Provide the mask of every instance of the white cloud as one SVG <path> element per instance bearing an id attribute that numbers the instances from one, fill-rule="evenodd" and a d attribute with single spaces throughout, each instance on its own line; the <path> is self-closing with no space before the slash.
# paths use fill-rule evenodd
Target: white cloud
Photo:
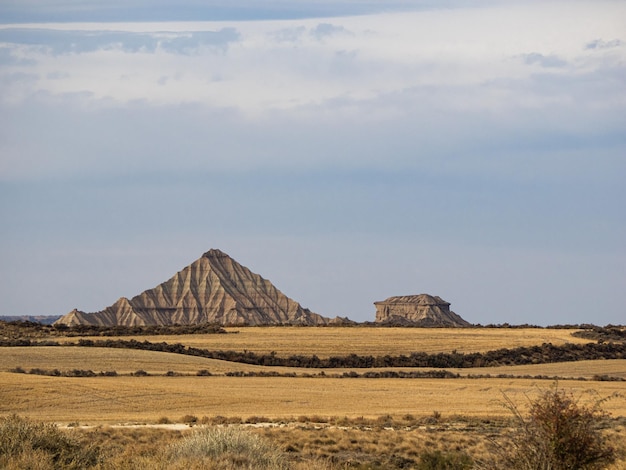
<path id="1" fill-rule="evenodd" d="M 555 55 L 551 55 L 547 56 L 539 53 L 530 53 L 528 54 L 523 54 L 522 58 L 525 64 L 532 65 L 537 64 L 542 67 L 549 68 L 559 68 L 564 67 L 569 64 Z"/>
<path id="2" fill-rule="evenodd" d="M 465 100 L 460 106 L 495 107 L 502 90 L 494 90 L 490 84 L 532 79 L 534 71 L 523 64 L 536 64 L 556 71 L 568 65 L 570 74 L 577 74 L 581 65 L 594 67 L 585 54 L 594 53 L 597 61 L 599 49 L 584 48 L 599 36 L 617 37 L 611 16 L 617 16 L 625 9 L 613 3 L 602 2 L 590 7 L 578 3 L 570 6 L 566 15 L 552 16 L 554 4 L 468 10 L 434 11 L 334 19 L 328 22 L 312 20 L 223 23 L 93 25 L 77 31 L 77 25 L 64 25 L 54 29 L 0 29 L 0 42 L 4 42 L 3 56 L 14 60 L 4 68 L 38 73 L 42 80 L 0 94 L 3 100 L 10 101 L 43 91 L 55 94 L 87 92 L 96 100 L 106 99 L 121 103 L 141 100 L 159 105 L 194 102 L 209 106 L 232 107 L 252 116 L 273 109 L 292 109 L 342 99 L 365 100 L 422 87 L 449 90 L 453 96 L 458 88 L 479 87 L 481 98 L 470 104 Z M 614 64 L 623 61 L 626 51 L 615 46 L 610 48 Z M 17 57 L 31 65 L 14 63 Z M 591 16 L 598 20 L 594 23 L 586 20 Z"/>
<path id="3" fill-rule="evenodd" d="M 71 280 L 81 280 L 85 253 L 112 247 L 132 252 L 151 243 L 153 253 L 176 244 L 176 269 L 210 247 L 248 249 L 242 263 L 271 245 L 286 274 L 269 277 L 319 313 L 361 315 L 372 301 L 390 295 L 430 290 L 453 302 L 461 314 L 480 310 L 480 297 L 498 288 L 520 304 L 517 313 L 527 308 L 525 289 L 548 296 L 555 285 L 554 303 L 589 284 L 612 304 L 624 296 L 614 287 L 621 271 L 606 260 L 623 260 L 624 221 L 619 216 L 624 198 L 626 87 L 626 3 L 606 1 L 526 1 L 474 3 L 454 8 L 360 16 L 261 21 L 138 23 L 71 23 L 0 26 L 0 209 L 4 256 L 17 267 L 39 262 L 37 255 L 57 250 L 40 279 L 58 277 L 54 271 L 72 260 L 78 264 Z M 320 301 L 306 296 L 317 284 L 321 295 L 355 273 L 364 273 L 362 286 L 349 286 Z M 368 275 L 368 249 L 376 248 L 376 273 L 397 265 L 378 294 L 367 297 L 382 284 Z M 311 268 L 293 285 L 286 284 L 296 253 L 308 253 Z M 5 298 L 29 283 L 17 282 L 5 266 Z M 340 274 L 328 285 L 320 251 Z M 148 253 L 130 269 L 139 276 L 138 264 L 152 266 Z M 441 263 L 424 274 L 412 265 Z M 268 260 L 250 265 L 265 273 Z M 136 291 L 164 280 L 159 275 Z M 354 297 L 366 303 L 351 311 Z M 27 279 L 32 270 L 23 268 L 20 279 Z M 195 252 L 186 252 L 191 239 Z"/>

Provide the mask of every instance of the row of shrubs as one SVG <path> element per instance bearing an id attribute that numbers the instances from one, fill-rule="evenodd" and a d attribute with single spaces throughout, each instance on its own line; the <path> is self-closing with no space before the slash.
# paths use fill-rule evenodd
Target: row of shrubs
<path id="1" fill-rule="evenodd" d="M 383 371 L 371 371 L 360 373 L 353 371 L 349 371 L 338 374 L 328 374 L 322 371 L 318 374 L 302 374 L 301 377 L 342 378 L 363 378 L 367 379 L 388 378 L 414 379 L 429 378 L 452 379 L 464 377 L 459 374 L 444 370 L 412 371 L 399 371 L 385 370 Z M 74 369 L 66 371 L 33 368 L 27 371 L 21 367 L 16 367 L 8 371 L 15 373 L 61 377 L 117 377 L 118 373 L 114 371 L 101 371 L 97 373 L 91 370 L 84 370 Z M 518 379 L 549 380 L 560 380 L 573 379 L 570 377 L 550 376 L 546 375 L 484 374 L 470 374 L 465 377 L 473 379 L 495 378 Z M 228 371 L 224 375 L 230 377 L 297 377 L 296 372 L 260 371 Z M 591 380 L 598 381 L 626 381 L 623 377 L 595 374 Z M 135 377 L 142 377 L 154 375 L 141 369 L 129 374 Z M 210 371 L 203 369 L 196 372 L 196 376 L 208 377 L 213 375 Z M 189 375 L 169 370 L 163 376 L 172 377 Z M 583 377 L 578 377 L 577 380 L 584 381 L 589 380 Z"/>
<path id="2" fill-rule="evenodd" d="M 288 357 L 279 357 L 275 353 L 259 354 L 249 351 L 213 351 L 176 344 L 143 342 L 135 340 L 95 340 L 80 339 L 77 345 L 85 347 L 103 347 L 137 349 L 175 353 L 256 365 L 307 368 L 374 368 L 397 367 L 458 368 L 537 364 L 604 359 L 626 359 L 626 343 L 608 343 L 566 344 L 558 346 L 546 343 L 540 346 L 521 347 L 509 349 L 500 349 L 486 352 L 464 353 L 457 352 L 430 354 L 422 352 L 415 352 L 408 355 L 362 356 L 354 354 L 324 358 L 316 356 L 293 355 Z"/>
<path id="3" fill-rule="evenodd" d="M 32 368 L 28 371 L 19 366 L 9 370 L 10 372 L 17 373 L 48 376 L 63 377 L 94 377 L 98 376 L 109 377 L 115 377 L 118 375 L 116 371 L 103 371 L 96 373 L 91 370 L 84 370 L 74 369 L 66 371 L 61 371 L 58 369 L 54 369 L 50 370 L 38 368 Z"/>
<path id="4" fill-rule="evenodd" d="M 541 345 L 508 349 L 504 348 L 487 352 L 461 353 L 457 352 L 430 354 L 422 352 L 415 352 L 408 355 L 362 356 L 354 354 L 324 358 L 316 356 L 293 355 L 288 357 L 279 357 L 275 353 L 259 354 L 249 351 L 214 351 L 186 346 L 180 343 L 170 344 L 164 342 L 156 343 L 145 341 L 113 339 L 103 340 L 80 339 L 77 345 L 83 347 L 98 347 L 145 350 L 174 353 L 255 365 L 309 368 L 369 368 L 402 367 L 454 368 L 489 367 L 507 365 L 520 365 L 604 359 L 626 359 L 626 343 L 608 343 L 566 344 L 558 346 L 547 343 Z M 0 340 L 0 347 L 27 346 L 61 346 L 56 342 L 48 340 L 41 342 L 29 339 Z M 67 347 L 77 344 L 68 342 Z"/>
<path id="5" fill-rule="evenodd" d="M 62 324 L 44 324 L 22 320 L 10 322 L 0 321 L 0 331 L 2 335 L 11 338 L 28 338 L 50 336 L 140 336 L 206 334 L 224 334 L 228 332 L 220 325 L 208 323 L 189 325 L 163 325 L 129 326 L 117 325 L 109 326 L 87 325 L 76 325 L 70 326 Z"/>
<path id="6" fill-rule="evenodd" d="M 16 338 L 21 337 L 66 336 L 139 336 L 199 334 L 222 334 L 227 333 L 223 325 L 208 323 L 189 325 L 162 325 L 128 326 L 118 325 L 110 326 L 84 325 L 44 324 L 36 322 L 19 320 L 8 322 L 0 320 L 0 328 L 1 336 Z M 597 339 L 603 337 L 608 340 L 619 341 L 626 341 L 626 330 L 624 326 L 614 325 L 598 326 L 590 324 L 557 325 L 543 326 L 528 324 L 512 325 L 508 323 L 487 325 L 475 324 L 471 326 L 475 328 L 486 328 L 515 329 L 534 328 L 557 329 L 570 329 L 583 330 L 572 334 L 583 337 Z M 370 328 L 393 327 L 393 324 L 384 324 L 373 322 L 346 322 L 337 324 L 329 325 L 333 327 L 359 327 Z M 419 325 L 400 325 L 406 327 L 423 328 Z M 292 325 L 266 325 L 270 326 L 294 326 Z M 438 328 L 451 328 L 448 326 L 441 326 Z M 436 328 L 439 326 L 432 326 L 428 328 Z M 241 327 L 246 325 L 232 325 Z M 258 325 L 259 329 L 265 325 Z"/>
<path id="7" fill-rule="evenodd" d="M 599 327 L 595 326 L 579 331 L 573 332 L 571 336 L 594 340 L 600 342 L 626 342 L 626 328 L 624 327 L 610 325 L 605 327 Z"/>

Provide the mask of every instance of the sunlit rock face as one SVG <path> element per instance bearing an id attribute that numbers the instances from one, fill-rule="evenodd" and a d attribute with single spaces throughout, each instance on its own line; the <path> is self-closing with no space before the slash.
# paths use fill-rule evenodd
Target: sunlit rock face
<path id="1" fill-rule="evenodd" d="M 122 297 L 112 305 L 99 312 L 87 313 L 75 309 L 58 320 L 56 324 L 77 325 L 81 324 L 102 325 L 124 325 L 128 326 L 214 323 L 224 325 L 262 325 L 283 324 L 326 325 L 329 319 L 312 312 L 286 296 L 269 281 L 252 272 L 221 251 L 213 248 L 199 259 L 176 274 L 167 281 L 130 299 Z"/>
<path id="2" fill-rule="evenodd" d="M 450 326 L 454 327 L 467 326 L 471 324 L 450 310 L 450 304 L 439 297 L 426 294 L 415 295 L 391 297 L 383 301 L 375 302 L 376 310 L 376 323 L 405 325 L 428 326 Z"/>

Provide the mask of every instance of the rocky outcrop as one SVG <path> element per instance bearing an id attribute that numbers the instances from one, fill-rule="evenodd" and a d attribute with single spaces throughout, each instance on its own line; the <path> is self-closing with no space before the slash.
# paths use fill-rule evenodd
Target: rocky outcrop
<path id="1" fill-rule="evenodd" d="M 376 323 L 392 324 L 400 326 L 406 326 L 410 325 L 431 327 L 436 326 L 450 326 L 455 327 L 470 326 L 470 323 L 466 321 L 450 310 L 450 304 L 439 297 L 425 294 L 391 297 L 383 301 L 375 302 L 376 310 Z"/>
<path id="2" fill-rule="evenodd" d="M 222 325 L 263 325 L 282 324 L 323 325 L 328 323 L 329 319 L 312 312 L 286 296 L 269 281 L 252 272 L 221 251 L 214 248 L 167 281 L 130 299 L 122 297 L 112 305 L 99 312 L 87 313 L 75 309 L 58 320 L 56 324 L 76 325 L 80 324 L 103 325 L 122 325 L 129 326 L 214 323 Z"/>

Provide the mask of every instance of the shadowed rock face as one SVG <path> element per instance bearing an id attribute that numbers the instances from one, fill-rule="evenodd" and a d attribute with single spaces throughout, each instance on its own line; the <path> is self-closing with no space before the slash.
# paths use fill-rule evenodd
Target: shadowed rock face
<path id="1" fill-rule="evenodd" d="M 383 301 L 375 302 L 376 310 L 376 323 L 382 323 L 404 325 L 429 326 L 452 326 L 456 327 L 465 326 L 470 326 L 470 323 L 466 321 L 450 310 L 450 304 L 439 297 L 426 294 L 403 296 L 391 297 Z"/>
<path id="2" fill-rule="evenodd" d="M 285 324 L 324 325 L 330 320 L 312 312 L 286 296 L 273 286 L 271 282 L 252 272 L 218 249 L 212 249 L 167 281 L 130 299 L 122 297 L 112 305 L 99 312 L 87 313 L 75 310 L 60 318 L 56 323 L 70 325 L 86 324 L 97 325 L 124 325 L 128 326 L 215 323 L 223 325 L 260 325 Z"/>

